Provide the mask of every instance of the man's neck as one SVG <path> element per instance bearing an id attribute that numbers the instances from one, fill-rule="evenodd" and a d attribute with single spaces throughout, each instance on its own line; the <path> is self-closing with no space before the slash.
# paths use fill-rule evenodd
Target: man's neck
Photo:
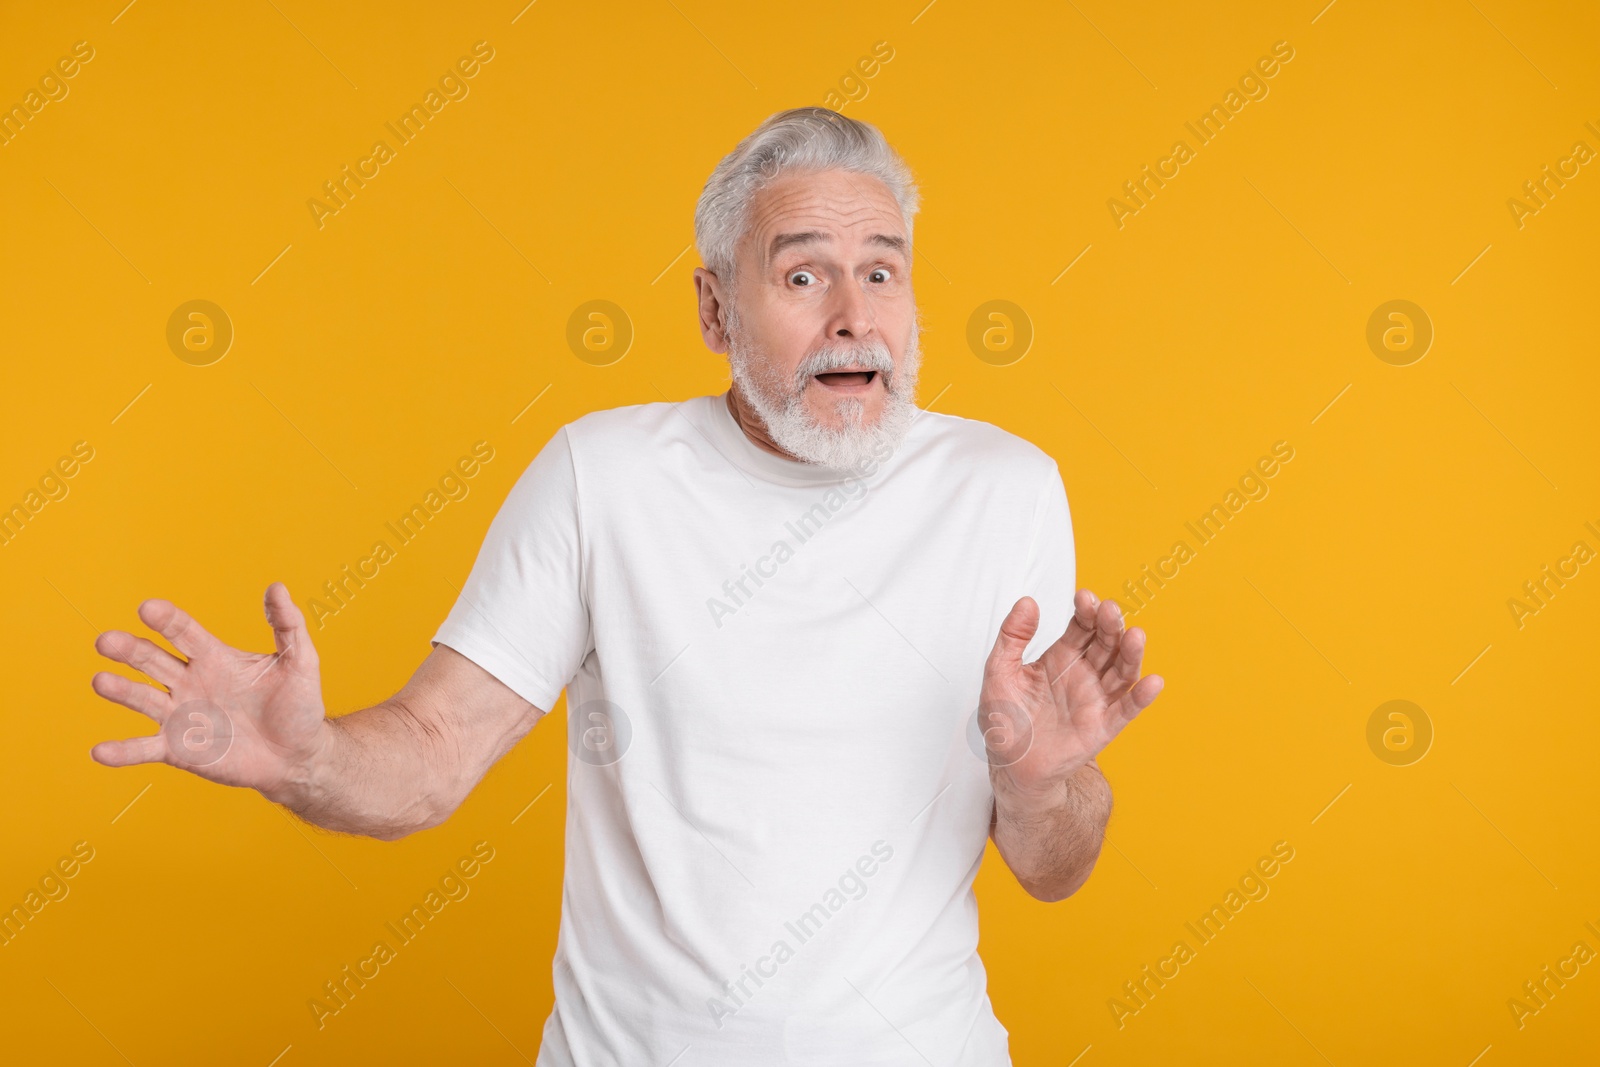
<path id="1" fill-rule="evenodd" d="M 739 397 L 737 386 L 731 384 L 725 396 L 728 409 L 746 436 L 761 449 L 784 458 L 799 462 L 798 458 L 777 445 L 768 434 L 764 425 L 758 415 Z"/>

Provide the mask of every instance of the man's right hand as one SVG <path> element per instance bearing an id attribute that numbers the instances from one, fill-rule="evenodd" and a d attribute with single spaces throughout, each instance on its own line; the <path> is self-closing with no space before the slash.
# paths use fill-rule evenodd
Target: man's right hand
<path id="1" fill-rule="evenodd" d="M 162 728 L 156 735 L 99 742 L 89 753 L 97 762 L 115 767 L 154 762 L 168 763 L 218 783 L 253 788 L 275 802 L 289 803 L 302 798 L 318 755 L 331 743 L 331 721 L 327 719 L 321 693 L 319 662 L 302 615 L 282 583 L 273 583 L 265 594 L 265 612 L 277 645 L 273 654 L 247 653 L 224 644 L 171 602 L 159 599 L 145 600 L 138 608 L 140 618 L 188 658 L 180 659 L 147 639 L 114 629 L 98 636 L 95 647 L 101 655 L 136 668 L 164 686 L 165 690 L 106 671 L 95 673 L 91 685 L 98 695 L 150 717 Z"/>

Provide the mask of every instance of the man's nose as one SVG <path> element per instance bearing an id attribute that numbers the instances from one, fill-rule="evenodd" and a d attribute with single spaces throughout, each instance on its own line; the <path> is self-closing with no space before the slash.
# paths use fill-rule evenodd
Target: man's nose
<path id="1" fill-rule="evenodd" d="M 835 290 L 835 296 L 827 331 L 829 337 L 849 337 L 863 339 L 871 335 L 876 328 L 874 312 L 870 302 L 858 283 L 853 280 Z"/>

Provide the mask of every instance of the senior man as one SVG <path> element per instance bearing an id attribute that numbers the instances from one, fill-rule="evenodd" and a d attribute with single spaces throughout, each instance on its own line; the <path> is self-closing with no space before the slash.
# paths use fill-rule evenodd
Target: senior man
<path id="1" fill-rule="evenodd" d="M 513 486 L 429 655 L 394 698 L 330 719 L 305 618 L 280 582 L 265 592 L 276 652 L 256 655 L 227 647 L 169 601 L 145 600 L 138 615 L 186 658 L 123 631 L 101 634 L 98 651 L 145 672 L 165 689 L 100 671 L 94 690 L 161 723 L 159 734 L 94 745 L 92 757 L 110 767 L 162 761 L 222 783 L 249 788 L 331 830 L 392 840 L 443 823 L 487 772 L 567 693 L 569 756 L 563 905 L 539 1065 L 1009 1064 L 1008 1038 L 988 999 L 972 886 L 989 836 L 1025 890 L 1044 901 L 1065 899 L 1085 882 L 1098 856 L 1112 797 L 1093 757 L 1161 691 L 1160 676 L 1139 677 L 1145 635 L 1087 589 L 1074 592 L 1074 543 L 1058 465 L 1037 447 L 989 424 L 916 408 L 919 321 L 911 282 L 917 193 L 909 170 L 875 127 L 818 107 L 773 114 L 715 167 L 696 208 L 698 318 L 707 347 L 729 357 L 732 382 L 726 394 L 594 412 L 558 429 Z"/>

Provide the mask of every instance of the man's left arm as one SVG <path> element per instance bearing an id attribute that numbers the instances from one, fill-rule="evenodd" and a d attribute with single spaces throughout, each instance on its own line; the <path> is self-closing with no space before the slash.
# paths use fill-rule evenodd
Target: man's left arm
<path id="1" fill-rule="evenodd" d="M 1022 663 L 1024 652 L 1039 627 L 1039 608 L 1030 597 L 1021 598 L 1006 617 L 985 667 L 979 708 L 994 795 L 991 834 L 998 850 L 1025 890 L 1038 899 L 1057 902 L 1085 884 L 1099 855 L 1112 805 L 1111 791 L 1094 758 L 1165 686 L 1161 675 L 1139 676 L 1146 638 L 1138 627 L 1124 632 L 1122 614 L 1113 601 L 1100 601 L 1089 589 L 1076 592 L 1073 616 L 1064 633 L 1033 663 Z"/>
<path id="2" fill-rule="evenodd" d="M 1090 760 L 1056 789 L 1041 797 L 1029 797 L 1005 788 L 1002 779 L 994 779 L 995 797 L 990 834 L 1003 858 L 1027 893 L 1040 900 L 1056 902 L 1076 892 L 1087 880 L 1098 859 L 1112 807 L 1112 790 L 1095 761 Z"/>
<path id="3" fill-rule="evenodd" d="M 1077 587 L 1073 525 L 1060 470 L 1052 463 L 1039 490 L 1019 583 L 1022 596 L 1005 617 L 985 666 L 979 703 L 994 799 L 990 835 L 1020 884 L 1035 898 L 1053 902 L 1071 895 L 1087 881 L 1100 853 L 1112 806 L 1111 789 L 1094 759 L 1107 743 L 1162 690 L 1161 676 L 1139 677 L 1146 637 L 1138 627 L 1125 631 L 1118 605 Z"/>

